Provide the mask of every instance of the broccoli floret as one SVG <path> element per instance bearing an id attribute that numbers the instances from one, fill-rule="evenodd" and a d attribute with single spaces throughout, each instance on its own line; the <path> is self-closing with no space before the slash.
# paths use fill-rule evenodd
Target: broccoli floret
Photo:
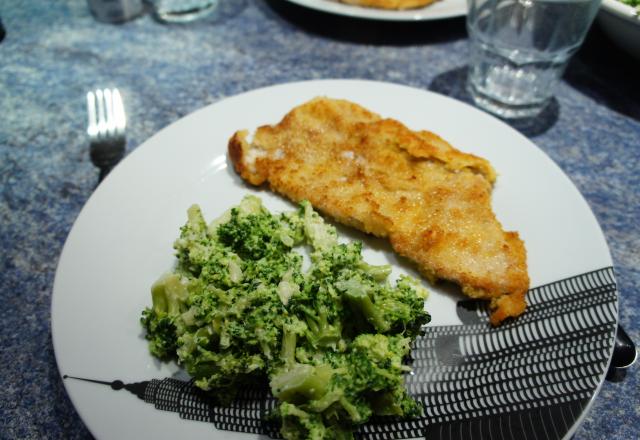
<path id="1" fill-rule="evenodd" d="M 272 376 L 271 382 L 272 394 L 287 404 L 292 404 L 304 411 L 305 417 L 321 413 L 326 430 L 331 426 L 338 427 L 342 430 L 366 422 L 372 415 L 415 416 L 421 414 L 421 406 L 405 392 L 403 375 L 410 369 L 401 362 L 410 350 L 410 339 L 397 336 L 386 336 L 378 334 L 361 334 L 349 345 L 349 351 L 344 353 L 327 353 L 316 365 L 296 363 L 280 370 Z M 286 436 L 284 428 L 286 420 L 282 420 L 284 438 L 297 438 Z M 301 427 L 294 424 L 298 433 Z M 287 432 L 294 429 L 288 425 Z M 314 418 L 315 423 L 319 423 L 319 419 Z"/>
<path id="2" fill-rule="evenodd" d="M 256 261 L 245 261 L 243 268 L 243 277 L 248 283 L 256 285 L 259 284 L 273 285 L 277 286 L 283 279 L 288 271 L 287 281 L 298 284 L 302 283 L 302 276 L 301 274 L 303 257 L 299 254 L 293 253 L 289 253 L 282 255 L 274 255 L 260 259 Z"/>
<path id="3" fill-rule="evenodd" d="M 283 401 L 291 403 L 305 403 L 311 400 L 316 400 L 325 395 L 329 385 L 330 380 L 334 372 L 332 368 L 326 364 L 315 365 L 294 363 L 273 374 L 270 383 L 272 392 L 274 396 Z"/>
<path id="4" fill-rule="evenodd" d="M 306 330 L 305 334 L 307 342 L 313 347 L 330 347 L 335 350 L 342 346 L 342 313 L 344 308 L 335 290 L 327 286 L 318 285 L 311 280 L 306 280 L 302 291 L 292 298 L 288 310 L 303 319 L 306 324 Z"/>
<path id="5" fill-rule="evenodd" d="M 380 334 L 362 334 L 357 337 L 350 346 L 350 350 L 347 357 L 348 367 L 351 371 L 349 383 L 349 389 L 361 392 L 367 390 L 375 392 L 395 387 L 403 382 L 402 374 L 407 372 L 411 369 L 403 364 L 402 360 L 410 352 L 410 339 L 397 336 L 387 336 Z"/>
<path id="6" fill-rule="evenodd" d="M 374 393 L 369 396 L 372 410 L 375 415 L 382 416 L 397 416 L 410 418 L 420 416 L 423 412 L 423 406 L 410 396 L 403 387 L 397 387 L 392 390 L 378 393 Z"/>
<path id="7" fill-rule="evenodd" d="M 421 408 L 418 403 L 407 394 L 404 385 L 403 374 L 409 371 L 409 367 L 403 365 L 403 360 L 410 350 L 410 338 L 405 338 L 398 336 L 386 336 L 379 334 L 362 334 L 357 337 L 350 346 L 350 351 L 338 360 L 344 373 L 334 377 L 332 388 L 343 390 L 343 396 L 338 400 L 342 410 L 352 423 L 361 423 L 365 421 L 374 413 L 380 415 L 413 416 L 420 414 Z"/>
<path id="8" fill-rule="evenodd" d="M 163 313 L 159 314 L 152 309 L 148 308 L 142 312 L 141 323 L 146 331 L 146 338 L 149 342 L 148 344 L 151 354 L 161 359 L 167 359 L 175 356 L 175 352 L 177 348 L 177 342 L 176 327 L 174 323 L 174 318 Z"/>
<path id="9" fill-rule="evenodd" d="M 378 306 L 373 303 L 372 298 L 372 292 L 373 286 L 369 286 L 360 279 L 354 277 L 346 280 L 337 282 L 336 287 L 343 292 L 346 299 L 354 312 L 362 316 L 375 330 L 383 333 L 388 331 L 391 327 L 391 323 L 384 319 L 384 311 Z"/>
<path id="10" fill-rule="evenodd" d="M 328 433 L 321 415 L 316 413 L 309 413 L 302 410 L 295 405 L 284 402 L 278 408 L 277 416 L 282 422 L 281 433 L 285 439 L 294 440 L 329 440 Z"/>
<path id="11" fill-rule="evenodd" d="M 210 244 L 207 225 L 206 224 L 199 206 L 193 205 L 187 210 L 188 218 L 188 222 L 180 229 L 180 236 L 174 243 L 174 247 L 178 260 L 185 272 L 198 275 L 202 267 L 206 263 L 211 252 L 208 245 Z"/>
<path id="12" fill-rule="evenodd" d="M 240 388 L 268 377 L 272 393 L 281 402 L 270 417 L 281 424 L 281 433 L 285 439 L 351 439 L 356 428 L 375 414 L 406 417 L 420 414 L 422 407 L 405 391 L 403 375 L 410 369 L 402 363 L 410 351 L 410 344 L 430 318 L 423 308 L 426 291 L 412 278 L 400 277 L 395 286 L 389 285 L 390 265 L 372 266 L 362 260 L 362 243 L 338 243 L 336 230 L 314 211 L 308 202 L 301 202 L 299 210 L 275 216 L 267 211 L 257 197 L 250 196 L 207 226 L 198 205 L 189 208 L 187 221 L 174 245 L 178 262 L 174 272 L 163 277 L 151 287 L 153 306 L 143 311 L 141 319 L 152 355 L 165 359 L 174 357 L 194 379 L 194 383 L 204 390 L 213 391 L 221 403 L 229 403 Z M 302 245 L 311 247 L 311 266 L 305 273 L 302 269 L 303 256 L 293 248 Z"/>
<path id="13" fill-rule="evenodd" d="M 325 414 L 321 414 L 311 411 L 306 411 L 295 405 L 285 402 L 283 402 L 273 415 L 275 419 L 280 420 L 282 425 L 281 433 L 285 439 L 296 440 L 305 440 L 309 439 L 318 440 L 351 440 L 354 438 L 352 425 L 341 425 L 338 423 L 333 423 Z"/>
<path id="14" fill-rule="evenodd" d="M 231 209 L 229 220 L 217 226 L 216 230 L 218 241 L 236 253 L 244 260 L 258 260 L 266 256 L 277 255 L 282 255 L 288 252 L 295 243 L 295 233 L 283 227 L 283 223 L 264 208 L 259 200 L 250 204 L 251 209 L 243 209 L 243 205 Z"/>
<path id="15" fill-rule="evenodd" d="M 353 274 L 350 278 L 336 282 L 336 286 L 344 295 L 353 312 L 363 318 L 378 333 L 402 333 L 406 335 L 417 336 L 422 326 L 430 321 L 430 315 L 423 309 L 424 299 L 422 292 L 405 278 L 401 277 L 395 289 L 387 285 L 382 285 L 364 277 L 360 274 Z"/>
<path id="16" fill-rule="evenodd" d="M 197 381 L 198 386 L 209 389 L 243 380 L 240 376 L 259 372 L 265 373 L 269 361 L 278 355 L 280 348 L 281 332 L 284 308 L 274 288 L 263 287 L 247 292 L 231 289 L 227 291 L 212 289 L 192 299 L 189 317 L 201 325 L 190 328 L 179 338 L 177 352 L 179 360 L 184 364 L 187 370 Z"/>
<path id="17" fill-rule="evenodd" d="M 277 253 L 283 251 L 285 247 L 284 243 L 276 236 L 276 231 L 279 227 L 279 223 L 268 214 L 263 213 L 250 215 L 242 217 L 237 209 L 233 209 L 231 213 L 231 220 L 227 223 L 220 225 L 217 230 L 218 239 L 221 243 L 235 252 L 244 260 L 258 260 L 263 257 L 268 253 Z"/>
<path id="18" fill-rule="evenodd" d="M 224 389 L 226 394 L 229 398 L 238 391 L 238 386 L 255 380 L 259 375 L 264 373 L 265 363 L 263 358 L 259 355 L 246 352 L 228 351 L 216 352 L 200 349 L 197 356 L 184 361 L 187 372 L 195 378 L 195 384 L 203 390 Z"/>
<path id="19" fill-rule="evenodd" d="M 362 253 L 362 242 L 352 242 L 347 244 L 337 244 L 322 250 L 318 250 L 312 254 L 312 259 L 313 265 L 311 269 L 311 275 L 318 279 L 325 279 L 329 281 L 333 281 L 339 277 L 344 270 L 353 271 L 354 267 L 358 266 L 362 260 L 361 251 Z"/>
<path id="20" fill-rule="evenodd" d="M 178 330 L 181 326 L 181 315 L 186 309 L 186 302 L 188 297 L 187 288 L 182 282 L 180 276 L 173 274 L 162 276 L 151 288 L 152 298 L 152 308 L 144 309 L 141 319 L 141 324 L 146 330 L 146 338 L 149 342 L 149 350 L 155 356 L 163 359 L 174 357 L 177 346 Z"/>

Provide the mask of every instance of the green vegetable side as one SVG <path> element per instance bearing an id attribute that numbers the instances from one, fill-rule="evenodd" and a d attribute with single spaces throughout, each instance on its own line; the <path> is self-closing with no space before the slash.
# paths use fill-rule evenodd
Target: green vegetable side
<path id="1" fill-rule="evenodd" d="M 423 409 L 405 390 L 403 375 L 411 369 L 402 362 L 409 355 L 412 342 L 431 317 L 423 309 L 426 292 L 415 279 L 402 276 L 393 287 L 387 282 L 390 266 L 373 266 L 363 262 L 360 243 L 339 244 L 335 227 L 326 224 L 307 202 L 302 202 L 298 211 L 273 215 L 264 208 L 259 198 L 247 195 L 241 203 L 210 224 L 206 223 L 198 206 L 188 209 L 188 219 L 174 245 L 178 261 L 176 269 L 152 285 L 152 307 L 143 311 L 141 320 L 152 355 L 162 359 L 176 358 L 202 390 L 211 390 L 223 404 L 232 400 L 239 387 L 268 380 L 273 394 L 281 404 L 269 417 L 281 425 L 281 433 L 285 439 L 353 439 L 353 430 L 374 415 L 417 416 Z M 303 272 L 303 256 L 293 249 L 299 246 L 310 246 L 311 266 Z"/>

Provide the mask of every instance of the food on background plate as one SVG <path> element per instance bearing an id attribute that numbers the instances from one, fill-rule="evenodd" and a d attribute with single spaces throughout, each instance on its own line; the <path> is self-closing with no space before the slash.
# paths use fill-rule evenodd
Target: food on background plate
<path id="1" fill-rule="evenodd" d="M 383 9 L 400 10 L 409 9 L 413 9 L 429 5 L 436 0 L 339 0 L 340 2 L 352 5 L 360 6 Z"/>
<path id="2" fill-rule="evenodd" d="M 525 246 L 516 232 L 505 232 L 491 209 L 491 191 L 496 175 L 489 162 L 476 156 L 458 151 L 437 135 L 427 131 L 412 131 L 396 120 L 386 119 L 352 102 L 326 98 L 317 98 L 292 109 L 277 125 L 259 127 L 250 141 L 247 131 L 237 131 L 229 141 L 229 155 L 237 172 L 253 186 L 268 183 L 271 188 L 294 201 L 309 200 L 315 208 L 340 222 L 380 237 L 387 237 L 397 253 L 413 261 L 424 276 L 432 282 L 441 279 L 457 282 L 467 296 L 490 300 L 491 321 L 495 326 L 507 318 L 519 316 L 526 308 L 525 295 L 529 286 Z"/>
<path id="3" fill-rule="evenodd" d="M 630 6 L 636 7 L 636 10 L 640 11 L 640 0 L 618 0 L 621 2 Z"/>
<path id="4" fill-rule="evenodd" d="M 175 358 L 194 379 L 197 386 L 212 393 L 223 404 L 231 402 L 240 387 L 258 386 L 268 378 L 271 391 L 280 404 L 270 416 L 286 439 L 351 439 L 353 430 L 374 415 L 409 417 L 421 414 L 422 406 L 408 395 L 404 385 L 404 374 L 411 370 L 405 363 L 413 341 L 431 317 L 423 308 L 426 292 L 416 279 L 405 276 L 399 277 L 393 287 L 387 280 L 391 269 L 388 265 L 372 266 L 362 260 L 360 242 L 339 243 L 335 228 L 324 221 L 305 200 L 296 211 L 275 215 L 266 210 L 256 196 L 246 196 L 239 205 L 207 225 L 197 204 L 188 209 L 188 219 L 174 245 L 178 262 L 175 270 L 161 277 L 152 287 L 152 307 L 144 310 L 141 319 L 152 355 L 162 359 Z M 303 256 L 296 249 L 310 247 L 310 268 L 302 270 Z"/>

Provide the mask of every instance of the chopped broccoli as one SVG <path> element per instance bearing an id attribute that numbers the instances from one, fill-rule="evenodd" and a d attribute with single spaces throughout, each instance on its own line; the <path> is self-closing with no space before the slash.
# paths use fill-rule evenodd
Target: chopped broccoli
<path id="1" fill-rule="evenodd" d="M 316 413 L 309 413 L 302 410 L 295 405 L 285 402 L 283 402 L 278 409 L 278 415 L 282 422 L 281 433 L 285 439 L 298 440 L 323 440 L 329 438 L 327 430 L 320 414 Z"/>
<path id="2" fill-rule="evenodd" d="M 337 244 L 337 234 L 336 229 L 325 224 L 324 221 L 320 215 L 314 211 L 311 205 L 307 200 L 300 203 L 302 223 L 304 229 L 304 233 L 310 244 L 314 249 L 322 251 Z"/>
<path id="3" fill-rule="evenodd" d="M 281 403 L 269 417 L 279 423 L 284 439 L 350 439 L 355 428 L 374 415 L 409 417 L 420 415 L 421 407 L 405 390 L 404 375 L 409 369 L 403 362 L 410 352 L 410 345 L 431 317 L 424 310 L 425 291 L 415 279 L 401 276 L 393 287 L 387 280 L 391 271 L 390 266 L 372 266 L 362 260 L 362 243 L 338 243 L 336 229 L 325 223 L 308 202 L 302 202 L 297 211 L 275 215 L 268 212 L 257 197 L 247 196 L 241 203 L 207 225 L 198 206 L 189 207 L 187 221 L 175 243 L 177 266 L 173 272 L 160 278 L 152 287 L 152 307 L 143 310 L 141 321 L 153 355 L 163 359 L 175 358 L 194 379 L 196 385 L 204 390 L 214 390 L 228 402 L 242 386 L 268 377 L 273 394 Z M 294 248 L 301 245 L 311 246 L 311 268 L 302 271 L 302 256 Z"/>
<path id="4" fill-rule="evenodd" d="M 146 337 L 149 341 L 149 351 L 155 356 L 161 359 L 165 359 L 173 356 L 177 347 L 177 343 L 176 328 L 174 322 L 175 318 L 169 316 L 164 313 L 160 314 L 151 309 L 146 309 L 142 312 L 141 323 L 147 332 Z"/>
<path id="5" fill-rule="evenodd" d="M 147 331 L 146 337 L 149 341 L 149 349 L 154 356 L 164 359 L 172 356 L 177 348 L 178 342 L 178 327 L 181 327 L 181 315 L 185 310 L 188 294 L 186 286 L 182 284 L 180 276 L 173 274 L 167 274 L 160 279 L 151 287 L 152 301 L 152 307 L 144 310 L 140 322 Z"/>

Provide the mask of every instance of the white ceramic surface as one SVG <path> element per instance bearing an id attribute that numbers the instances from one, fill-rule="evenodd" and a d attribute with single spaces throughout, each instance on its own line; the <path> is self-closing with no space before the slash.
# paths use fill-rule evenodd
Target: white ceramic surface
<path id="1" fill-rule="evenodd" d="M 640 60 L 640 20 L 636 8 L 625 4 L 617 0 L 603 0 L 600 12 L 597 19 L 603 30 L 614 42 L 631 55 Z"/>
<path id="2" fill-rule="evenodd" d="M 396 118 L 413 129 L 429 129 L 441 135 L 459 149 L 488 158 L 499 173 L 493 196 L 493 208 L 506 230 L 517 230 L 526 243 L 532 287 L 613 264 L 604 237 L 591 209 L 565 174 L 534 144 L 502 122 L 470 106 L 434 93 L 394 84 L 354 80 L 327 80 L 286 84 L 256 90 L 219 101 L 177 121 L 142 144 L 112 171 L 85 204 L 69 235 L 60 258 L 53 289 L 52 328 L 54 347 L 60 374 L 108 381 L 119 379 L 126 383 L 172 376 L 180 370 L 176 365 L 159 363 L 149 355 L 139 322 L 140 312 L 150 304 L 150 285 L 174 264 L 172 245 L 186 219 L 186 209 L 193 203 L 200 204 L 207 219 L 213 219 L 248 193 L 257 193 L 271 210 L 291 209 L 293 205 L 267 191 L 248 187 L 235 173 L 226 158 L 226 143 L 235 130 L 278 122 L 289 109 L 319 95 L 352 100 L 384 116 Z M 93 434 L 99 439 L 198 439 L 255 438 L 249 435 L 218 431 L 210 424 L 180 419 L 175 413 L 160 411 L 124 391 L 115 392 L 105 386 L 65 379 L 65 386 L 76 409 Z M 433 317 L 432 325 L 459 325 L 454 306 L 461 297 L 430 286 L 431 293 L 426 305 Z M 365 259 L 374 263 L 390 262 L 394 267 L 394 276 L 401 272 L 415 273 L 396 258 L 388 246 L 376 240 L 375 251 L 365 242 Z M 341 229 L 348 237 L 363 237 L 359 234 Z"/>
<path id="3" fill-rule="evenodd" d="M 341 3 L 336 0 L 287 0 L 293 3 L 306 7 L 334 14 L 374 20 L 397 21 L 419 21 L 452 18 L 466 15 L 467 7 L 465 0 L 438 0 L 434 3 L 422 8 L 407 10 L 387 10 L 356 6 Z"/>

